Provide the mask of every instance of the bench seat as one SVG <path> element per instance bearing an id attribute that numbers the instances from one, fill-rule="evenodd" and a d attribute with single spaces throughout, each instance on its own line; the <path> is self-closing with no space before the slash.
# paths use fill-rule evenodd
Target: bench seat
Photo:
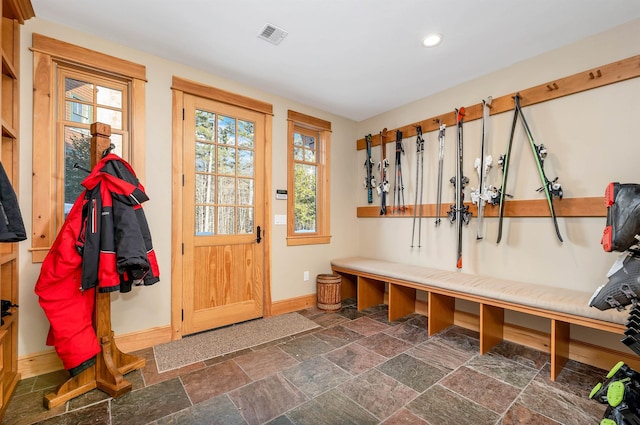
<path id="1" fill-rule="evenodd" d="M 504 310 L 512 310 L 547 318 L 551 320 L 550 342 L 552 379 L 556 377 L 568 359 L 570 332 L 570 324 L 578 325 L 623 335 L 629 311 L 618 311 L 614 309 L 603 311 L 587 306 L 592 292 L 566 289 L 433 268 L 362 257 L 351 257 L 331 260 L 332 272 L 355 279 L 352 296 L 357 294 L 358 310 L 384 302 L 385 289 L 388 283 L 389 320 L 392 321 L 415 312 L 416 290 L 428 292 L 428 333 L 432 335 L 452 325 L 456 298 L 480 303 L 480 352 L 484 354 L 503 339 L 504 319 Z"/>

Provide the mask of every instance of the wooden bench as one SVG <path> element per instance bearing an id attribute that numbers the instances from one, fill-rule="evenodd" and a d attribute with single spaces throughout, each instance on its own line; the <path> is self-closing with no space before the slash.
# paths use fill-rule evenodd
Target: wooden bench
<path id="1" fill-rule="evenodd" d="M 504 339 L 505 322 L 504 317 L 505 309 L 550 319 L 551 326 L 550 335 L 551 379 L 554 381 L 569 358 L 570 325 L 577 325 L 622 335 L 629 312 L 612 309 L 603 311 L 587 306 L 592 293 L 507 280 L 361 257 L 351 257 L 331 260 L 332 271 L 343 277 L 342 293 L 344 298 L 357 296 L 357 309 L 361 310 L 379 304 L 383 304 L 388 284 L 388 320 L 393 321 L 415 312 L 417 290 L 427 292 L 428 336 L 433 335 L 454 324 L 455 300 L 461 299 L 479 303 L 479 325 L 480 353 L 484 354 Z"/>

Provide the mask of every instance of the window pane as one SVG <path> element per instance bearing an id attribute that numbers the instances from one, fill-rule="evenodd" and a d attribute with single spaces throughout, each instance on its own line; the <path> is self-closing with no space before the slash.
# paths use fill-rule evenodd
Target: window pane
<path id="1" fill-rule="evenodd" d="M 89 130 L 75 127 L 65 127 L 64 132 L 65 161 L 64 180 L 64 192 L 65 216 L 70 210 L 72 205 L 83 190 L 81 183 L 87 175 L 87 172 L 79 168 L 74 168 L 75 163 L 88 170 L 90 167 L 90 141 L 91 137 Z"/>
<path id="2" fill-rule="evenodd" d="M 238 234 L 252 234 L 254 230 L 254 224 L 253 215 L 254 211 L 253 208 L 238 208 Z"/>
<path id="3" fill-rule="evenodd" d="M 316 162 L 315 151 L 313 150 L 304 149 L 306 150 L 304 152 L 305 156 L 304 160 L 307 162 Z"/>
<path id="4" fill-rule="evenodd" d="M 294 146 L 303 146 L 303 142 L 302 135 L 298 133 L 294 133 Z"/>
<path id="5" fill-rule="evenodd" d="M 90 124 L 92 120 L 93 112 L 92 106 L 78 102 L 66 101 L 65 116 L 65 120 L 75 122 L 86 124 Z"/>
<path id="6" fill-rule="evenodd" d="M 215 155 L 216 149 L 215 145 L 207 143 L 195 142 L 195 168 L 196 172 L 207 172 L 212 173 L 216 171 L 215 164 Z"/>
<path id="7" fill-rule="evenodd" d="M 96 93 L 97 101 L 98 104 L 102 105 L 122 109 L 122 91 L 109 88 L 98 85 Z"/>
<path id="8" fill-rule="evenodd" d="M 69 99 L 74 99 L 89 102 L 93 102 L 93 84 L 75 79 L 70 78 L 66 77 L 65 80 L 65 97 Z"/>
<path id="9" fill-rule="evenodd" d="M 215 176 L 207 174 L 196 174 L 195 195 L 195 204 L 215 204 Z"/>
<path id="10" fill-rule="evenodd" d="M 111 144 L 115 146 L 114 147 L 111 152 L 121 157 L 123 157 L 123 136 L 122 134 L 112 133 L 110 138 L 111 142 Z"/>
<path id="11" fill-rule="evenodd" d="M 238 205 L 254 205 L 254 179 L 238 179 Z"/>
<path id="12" fill-rule="evenodd" d="M 230 117 L 218 116 L 218 143 L 222 144 L 231 145 L 235 145 L 236 130 L 235 123 L 235 119 Z"/>
<path id="13" fill-rule="evenodd" d="M 218 171 L 220 174 L 235 175 L 236 156 L 236 149 L 232 147 L 218 146 Z"/>
<path id="14" fill-rule="evenodd" d="M 215 141 L 215 114 L 207 111 L 196 110 L 196 137 L 202 140 Z"/>
<path id="15" fill-rule="evenodd" d="M 300 148 L 294 148 L 294 160 L 299 161 L 303 161 L 304 159 L 304 149 Z"/>
<path id="16" fill-rule="evenodd" d="M 254 177 L 254 152 L 248 150 L 240 149 L 238 152 L 238 176 Z"/>
<path id="17" fill-rule="evenodd" d="M 311 136 L 306 135 L 304 138 L 304 144 L 306 148 L 311 149 L 315 149 L 315 138 Z"/>
<path id="18" fill-rule="evenodd" d="M 209 206 L 196 206 L 195 211 L 195 232 L 196 236 L 214 235 L 215 233 L 214 222 L 215 224 L 215 207 Z"/>
<path id="19" fill-rule="evenodd" d="M 235 187 L 235 178 L 231 177 L 218 177 L 218 204 L 236 204 Z"/>
<path id="20" fill-rule="evenodd" d="M 294 171 L 294 231 L 297 233 L 312 232 L 316 232 L 317 226 L 317 166 L 302 164 L 295 164 Z"/>
<path id="21" fill-rule="evenodd" d="M 99 107 L 97 109 L 97 121 L 103 123 L 109 124 L 112 128 L 117 129 L 122 129 L 122 113 L 123 112 L 105 108 Z"/>
<path id="22" fill-rule="evenodd" d="M 238 146 L 243 147 L 253 148 L 255 139 L 254 123 L 246 121 L 238 120 Z"/>
<path id="23" fill-rule="evenodd" d="M 235 221 L 236 223 L 235 213 L 236 207 L 218 207 L 218 234 L 235 234 Z"/>

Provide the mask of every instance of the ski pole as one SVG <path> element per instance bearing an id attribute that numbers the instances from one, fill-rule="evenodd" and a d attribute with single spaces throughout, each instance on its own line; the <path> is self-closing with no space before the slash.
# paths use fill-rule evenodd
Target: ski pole
<path id="1" fill-rule="evenodd" d="M 394 181 L 394 200 L 393 211 L 404 212 L 405 208 L 404 200 L 402 172 L 401 165 L 401 155 L 404 154 L 404 150 L 402 142 L 402 133 L 399 129 L 396 132 L 396 152 L 395 159 L 396 175 Z"/>
<path id="2" fill-rule="evenodd" d="M 446 125 L 442 121 L 438 119 L 437 122 L 439 125 L 439 132 L 438 137 L 439 141 L 438 168 L 437 196 L 436 209 L 436 216 L 435 225 L 438 226 L 441 221 L 440 217 L 441 211 L 442 185 L 443 167 L 444 149 L 445 133 Z"/>
<path id="3" fill-rule="evenodd" d="M 416 145 L 417 149 L 416 162 L 416 186 L 414 208 L 412 238 L 411 247 L 414 247 L 414 238 L 416 222 L 416 218 L 418 217 L 418 247 L 421 248 L 421 232 L 422 210 L 423 175 L 423 169 L 424 161 L 423 163 L 424 151 L 424 140 L 422 137 L 422 130 L 421 126 L 417 126 L 417 130 Z M 418 203 L 418 194 L 420 191 L 420 203 Z M 417 213 L 419 208 L 419 214 Z"/>
<path id="4" fill-rule="evenodd" d="M 385 140 L 387 131 L 385 127 L 379 134 L 381 146 L 381 161 L 378 165 L 381 180 L 378 188 L 378 192 L 381 197 L 381 202 L 380 215 L 386 215 L 386 195 L 389 191 L 389 183 L 387 177 L 387 171 L 389 166 L 389 162 L 386 156 L 386 145 Z"/>

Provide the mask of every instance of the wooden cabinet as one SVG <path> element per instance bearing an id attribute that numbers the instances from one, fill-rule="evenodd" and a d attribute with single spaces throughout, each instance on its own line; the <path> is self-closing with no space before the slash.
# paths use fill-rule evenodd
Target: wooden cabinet
<path id="1" fill-rule="evenodd" d="M 2 82 L 0 86 L 0 120 L 2 128 L 2 137 L 0 145 L 0 160 L 17 194 L 19 183 L 19 92 L 20 26 L 25 20 L 35 16 L 29 0 L 2 0 L 2 19 L 0 23 L 0 43 L 2 63 Z M 9 315 L 2 318 L 4 322 L 0 326 L 0 419 L 3 415 L 6 407 L 20 377 L 17 370 L 18 336 L 18 308 L 12 308 Z M 18 277 L 18 243 L 0 243 L 0 298 L 18 304 L 19 281 Z"/>

